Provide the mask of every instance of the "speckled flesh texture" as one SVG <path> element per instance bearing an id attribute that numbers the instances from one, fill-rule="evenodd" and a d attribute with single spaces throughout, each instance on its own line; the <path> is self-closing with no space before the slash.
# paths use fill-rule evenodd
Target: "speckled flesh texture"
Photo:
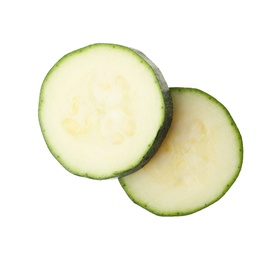
<path id="1" fill-rule="evenodd" d="M 120 183 L 125 191 L 132 201 L 147 210 L 159 216 L 180 216 L 190 214 L 205 208 L 217 201 L 228 191 L 237 178 L 241 169 L 243 158 L 243 145 L 241 135 L 232 117 L 226 108 L 218 101 L 213 97 L 201 90 L 189 88 L 171 88 L 174 112 L 173 117 L 173 121 L 166 138 L 158 151 L 148 164 L 138 171 L 128 176 L 119 179 Z"/>
<path id="2" fill-rule="evenodd" d="M 94 179 L 105 179 L 123 176 L 135 172 L 146 164 L 155 154 L 165 137 L 171 124 L 172 118 L 172 99 L 166 81 L 157 66 L 141 52 L 121 45 L 100 43 L 91 45 L 72 52 L 64 56 L 53 66 L 44 79 L 41 89 L 39 103 L 39 121 L 43 136 L 50 151 L 63 167 L 73 174 Z"/>

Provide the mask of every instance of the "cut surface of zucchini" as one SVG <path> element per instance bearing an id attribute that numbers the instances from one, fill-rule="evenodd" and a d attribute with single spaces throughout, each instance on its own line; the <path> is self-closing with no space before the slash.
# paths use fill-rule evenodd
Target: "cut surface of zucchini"
<path id="1" fill-rule="evenodd" d="M 157 150 L 165 137 L 172 120 L 172 105 L 171 96 L 167 84 L 158 68 L 142 53 L 134 49 L 119 45 L 102 43 L 104 44 L 94 44 L 74 51 L 61 58 L 48 73 L 43 82 L 41 89 L 39 103 L 39 120 L 41 129 L 48 148 L 57 160 L 69 171 L 74 174 L 95 179 L 105 179 L 125 175 L 137 170 L 147 163 Z"/>
<path id="2" fill-rule="evenodd" d="M 241 168 L 243 157 L 243 147 L 241 135 L 233 119 L 226 108 L 214 98 L 201 90 L 188 88 L 171 88 L 174 110 L 173 121 L 167 136 L 159 150 L 149 163 L 137 172 L 119 179 L 120 183 L 130 199 L 140 206 L 157 215 L 164 216 L 170 216 L 185 215 L 193 213 L 206 207 L 220 199 L 228 190 L 234 182 L 239 174 Z"/>

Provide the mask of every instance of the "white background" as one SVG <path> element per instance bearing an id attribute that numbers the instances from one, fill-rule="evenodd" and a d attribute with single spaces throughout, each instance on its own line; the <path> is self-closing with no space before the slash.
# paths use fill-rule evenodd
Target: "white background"
<path id="1" fill-rule="evenodd" d="M 279 157 L 278 98 L 279 76 L 279 12 L 278 1 L 265 0 L 205 1 L 156 1 L 148 0 L 136 1 L 114 0 L 82 1 L 2 1 L 0 5 L 0 121 L 0 149 L 1 153 L 0 188 L 0 260 L 25 259 L 31 260 L 58 259 L 192 259 L 279 259 L 278 166 Z M 98 42 L 117 43 L 141 50 L 160 68 L 170 86 L 181 86 L 198 88 L 214 96 L 226 106 L 235 120 L 242 134 L 245 150 L 243 167 L 239 177 L 231 189 L 220 201 L 197 213 L 182 217 L 158 217 L 133 204 L 121 188 L 117 180 L 96 181 L 78 177 L 66 172 L 48 151 L 40 132 L 37 116 L 38 98 L 41 84 L 46 74 L 53 64 L 65 54 L 81 47 Z"/>

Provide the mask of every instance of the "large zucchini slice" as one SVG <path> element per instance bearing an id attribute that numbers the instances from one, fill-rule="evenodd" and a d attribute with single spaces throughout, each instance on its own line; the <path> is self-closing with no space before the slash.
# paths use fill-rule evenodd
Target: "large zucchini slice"
<path id="1" fill-rule="evenodd" d="M 171 88 L 174 109 L 173 122 L 165 140 L 159 150 L 149 163 L 137 172 L 119 179 L 120 183 L 130 198 L 137 204 L 151 212 L 157 215 L 168 216 L 186 215 L 202 209 L 217 201 L 227 192 L 238 176 L 242 165 L 243 155 L 243 147 L 241 135 L 233 119 L 228 111 L 223 105 L 210 95 L 197 89 L 183 88 Z"/>
<path id="2" fill-rule="evenodd" d="M 172 100 L 167 84 L 158 68 L 141 52 L 124 46 L 112 44 L 94 44 L 74 51 L 64 56 L 53 66 L 44 79 L 41 89 L 39 101 L 39 121 L 43 136 L 49 149 L 56 159 L 69 171 L 74 174 L 95 179 L 104 179 L 126 175 L 140 169 L 148 162 L 158 149 L 166 135 L 172 121 Z"/>

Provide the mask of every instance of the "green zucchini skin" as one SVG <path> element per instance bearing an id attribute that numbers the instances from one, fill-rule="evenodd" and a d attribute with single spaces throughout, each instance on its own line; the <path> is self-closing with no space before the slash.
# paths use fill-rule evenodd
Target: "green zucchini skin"
<path id="1" fill-rule="evenodd" d="M 193 207 L 191 210 L 181 211 L 183 210 L 173 211 L 169 211 L 167 212 L 163 210 L 154 209 L 154 207 L 149 205 L 149 203 L 140 199 L 135 197 L 132 190 L 125 180 L 125 178 L 119 178 L 119 182 L 121 186 L 125 192 L 132 202 L 148 211 L 153 214 L 162 217 L 167 217 L 184 216 L 192 214 L 202 210 L 206 208 L 220 200 L 230 189 L 237 179 L 241 171 L 243 163 L 244 153 L 244 149 L 242 136 L 239 129 L 236 124 L 233 118 L 227 108 L 219 101 L 215 98 L 209 94 L 201 90 L 194 88 L 172 87 L 170 90 L 172 94 L 174 93 L 193 92 L 198 93 L 203 95 L 212 102 L 213 102 L 223 110 L 226 114 L 226 116 L 229 120 L 231 127 L 232 127 L 236 137 L 237 137 L 238 157 L 239 158 L 238 163 L 233 174 L 233 176 L 227 184 L 223 186 L 223 190 L 213 199 L 204 204 L 197 207 Z M 175 102 L 174 104 L 174 114 L 175 112 Z M 145 174 L 149 174 L 146 171 Z M 184 130 L 187 131 L 187 129 Z"/>
<path id="2" fill-rule="evenodd" d="M 146 165 L 156 153 L 160 147 L 168 132 L 172 122 L 173 114 L 173 105 L 171 93 L 167 83 L 163 76 L 162 72 L 160 70 L 145 54 L 138 50 L 133 48 L 129 48 L 132 50 L 145 61 L 148 66 L 153 70 L 155 78 L 157 82 L 161 87 L 162 95 L 164 100 L 165 106 L 165 115 L 164 120 L 158 132 L 156 137 L 150 147 L 148 151 L 139 163 L 138 165 L 130 169 L 125 172 L 117 173 L 115 177 L 121 176 L 126 176 L 133 173 L 137 171 Z"/>
<path id="3" fill-rule="evenodd" d="M 173 111 L 172 100 L 170 92 L 167 83 L 158 67 L 144 54 L 138 50 L 121 45 L 117 44 L 105 43 L 96 43 L 81 48 L 73 51 L 63 56 L 57 61 L 47 74 L 44 79 L 41 87 L 38 108 L 38 119 L 42 134 L 45 141 L 47 147 L 51 153 L 62 166 L 69 172 L 75 175 L 92 179 L 100 180 L 114 178 L 118 178 L 132 173 L 140 169 L 150 161 L 150 160 L 155 154 L 166 136 L 171 124 Z M 155 138 L 149 145 L 148 148 L 143 156 L 136 164 L 132 165 L 128 168 L 120 171 L 118 170 L 111 172 L 108 176 L 99 177 L 89 172 L 82 172 L 78 171 L 73 168 L 69 167 L 65 161 L 61 158 L 60 154 L 55 151 L 49 143 L 48 138 L 45 132 L 43 121 L 41 117 L 41 108 L 44 102 L 44 98 L 45 86 L 47 82 L 51 76 L 53 71 L 55 70 L 67 59 L 73 55 L 86 51 L 91 48 L 99 46 L 105 46 L 113 48 L 120 48 L 124 49 L 129 52 L 133 55 L 137 56 L 141 63 L 145 63 L 145 67 L 146 66 L 150 68 L 150 72 L 152 71 L 154 76 L 154 80 L 160 89 L 163 101 L 165 106 L 164 108 L 164 120 L 163 120 Z"/>

